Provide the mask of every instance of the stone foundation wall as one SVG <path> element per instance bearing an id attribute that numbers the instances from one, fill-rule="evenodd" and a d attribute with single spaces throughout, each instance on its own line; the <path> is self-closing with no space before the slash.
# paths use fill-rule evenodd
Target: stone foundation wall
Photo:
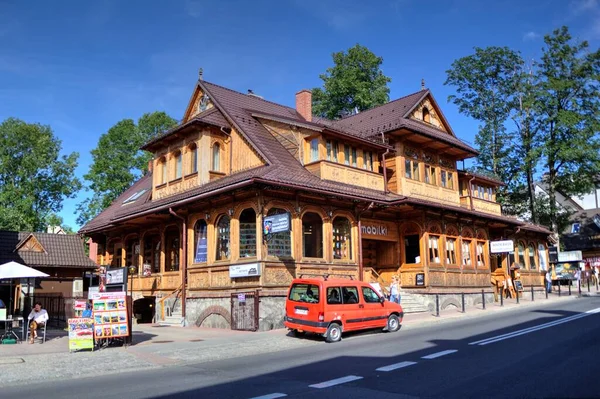
<path id="1" fill-rule="evenodd" d="M 453 309 L 462 309 L 462 298 L 461 294 L 439 294 L 438 296 L 440 313 L 441 311 Z M 429 295 L 410 292 L 410 295 L 428 308 L 430 312 L 435 313 L 436 309 L 436 295 Z M 483 301 L 483 297 L 480 291 L 479 293 L 471 292 L 473 293 L 465 293 L 465 307 L 469 307 L 480 306 Z M 494 303 L 494 296 L 492 292 L 484 294 L 485 296 L 486 305 Z"/>
<path id="2" fill-rule="evenodd" d="M 186 317 L 187 325 L 192 326 L 216 328 L 229 329 L 231 328 L 231 301 L 229 297 L 220 298 L 188 298 L 186 301 Z"/>
<path id="3" fill-rule="evenodd" d="M 259 311 L 259 330 L 263 331 L 275 329 L 284 328 L 285 305 L 286 297 L 284 296 L 266 296 L 260 298 Z"/>

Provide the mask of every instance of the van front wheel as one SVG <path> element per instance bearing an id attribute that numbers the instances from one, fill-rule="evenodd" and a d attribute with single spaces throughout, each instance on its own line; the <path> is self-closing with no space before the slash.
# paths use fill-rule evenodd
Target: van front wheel
<path id="1" fill-rule="evenodd" d="M 341 326 L 339 324 L 335 323 L 331 323 L 328 328 L 325 337 L 326 338 L 326 342 L 332 343 L 333 342 L 337 342 L 341 340 L 342 330 Z"/>
<path id="2" fill-rule="evenodd" d="M 390 332 L 395 332 L 399 330 L 400 328 L 400 324 L 398 316 L 397 316 L 393 314 L 388 317 L 387 326 L 387 330 Z"/>

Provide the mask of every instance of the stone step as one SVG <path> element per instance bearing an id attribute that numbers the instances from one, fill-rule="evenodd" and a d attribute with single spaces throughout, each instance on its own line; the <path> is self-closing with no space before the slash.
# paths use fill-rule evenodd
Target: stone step
<path id="1" fill-rule="evenodd" d="M 165 316 L 165 320 L 159 321 L 158 325 L 177 326 L 183 326 L 184 324 L 184 320 L 181 314 L 181 312 L 179 315 Z"/>

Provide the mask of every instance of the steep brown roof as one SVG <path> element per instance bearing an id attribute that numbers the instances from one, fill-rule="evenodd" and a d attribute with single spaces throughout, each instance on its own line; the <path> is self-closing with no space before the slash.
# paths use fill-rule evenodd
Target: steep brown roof
<path id="1" fill-rule="evenodd" d="M 89 269 L 96 267 L 95 263 L 85 254 L 84 245 L 84 241 L 77 235 L 56 234 L 42 233 L 19 232 L 0 230 L 0 264 L 13 261 L 32 267 L 63 267 Z M 15 249 L 22 243 L 32 234 L 44 248 L 45 252 L 38 252 Z"/>

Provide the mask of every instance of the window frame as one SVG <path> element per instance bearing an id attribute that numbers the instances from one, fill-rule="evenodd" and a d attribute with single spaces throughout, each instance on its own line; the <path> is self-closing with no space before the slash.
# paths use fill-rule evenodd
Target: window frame
<path id="1" fill-rule="evenodd" d="M 217 219 L 214 226 L 215 230 L 215 262 L 226 261 L 231 260 L 232 256 L 231 235 L 231 218 L 226 214 L 221 214 Z M 225 220 L 225 218 L 228 222 L 227 228 L 227 236 L 223 235 L 219 230 L 226 227 L 220 227 L 221 221 Z M 226 250 L 225 252 L 225 256 L 221 255 L 224 245 Z M 219 240 L 225 240 L 222 242 Z"/>
<path id="2" fill-rule="evenodd" d="M 324 224 L 323 217 L 319 213 L 309 210 L 308 210 L 301 216 L 302 232 L 302 258 L 320 259 L 324 259 L 325 255 L 325 243 Z M 317 237 L 314 242 L 315 246 L 314 250 L 315 250 L 314 256 L 311 254 L 307 254 L 306 249 L 306 242 L 305 223 L 304 218 L 308 215 L 313 215 L 317 217 L 320 221 L 320 231 L 315 230 L 313 233 Z M 320 247 L 319 244 L 319 235 L 320 237 Z M 319 248 L 321 253 L 319 257 Z"/>
<path id="3" fill-rule="evenodd" d="M 353 261 L 352 232 L 352 224 L 350 220 L 345 216 L 335 216 L 332 221 L 332 245 L 333 259 L 337 261 Z M 336 255 L 336 250 L 339 248 L 341 254 L 346 251 L 348 255 L 346 258 L 341 255 Z M 339 223 L 347 223 L 347 226 L 337 227 L 336 223 L 339 219 Z M 343 227 L 347 227 L 347 235 L 340 229 Z M 336 231 L 336 228 L 337 228 L 341 231 Z M 343 248 L 345 244 L 347 247 Z M 340 239 L 336 239 L 337 236 Z"/>
<path id="4" fill-rule="evenodd" d="M 176 151 L 173 157 L 174 157 L 174 165 L 175 163 L 174 172 L 174 178 L 175 180 L 180 179 L 183 175 L 183 156 L 182 151 L 178 150 L 179 151 Z"/>
<path id="5" fill-rule="evenodd" d="M 445 236 L 444 243 L 445 251 L 445 255 L 444 259 L 445 259 L 447 265 L 458 266 L 457 259 L 457 246 L 458 238 L 455 236 Z M 452 243 L 452 249 L 449 249 L 449 243 Z"/>
<path id="6" fill-rule="evenodd" d="M 537 270 L 538 268 L 536 262 L 537 259 L 535 247 L 533 243 L 529 243 L 527 247 L 527 252 L 528 266 L 530 270 Z M 532 265 L 532 261 L 533 259 L 533 263 Z M 533 251 L 530 250 L 533 249 Z"/>
<path id="7" fill-rule="evenodd" d="M 471 238 L 461 238 L 461 266 L 464 268 L 473 268 L 474 266 L 472 250 L 474 240 Z M 466 259 L 464 255 L 465 253 L 465 248 L 467 248 L 468 260 L 468 262 L 465 261 Z"/>
<path id="8" fill-rule="evenodd" d="M 344 164 L 349 166 L 350 165 L 350 161 L 351 151 L 350 147 L 348 144 L 344 144 Z"/>
<path id="9" fill-rule="evenodd" d="M 440 256 L 440 251 L 439 246 L 440 248 L 441 234 L 428 234 L 428 256 L 429 264 L 442 264 Z M 435 249 L 432 245 L 432 243 L 435 243 Z M 435 260 L 437 257 L 437 261 Z M 433 256 L 436 255 L 438 256 Z"/>
<path id="10" fill-rule="evenodd" d="M 257 214 L 253 207 L 249 207 L 242 210 L 239 215 L 238 220 L 238 225 L 239 231 L 238 236 L 239 244 L 238 242 L 239 252 L 239 259 L 251 259 L 257 257 L 257 251 L 258 239 L 256 231 L 257 231 Z M 241 251 L 243 251 L 242 246 L 242 223 L 246 223 L 250 224 L 250 222 L 242 222 L 242 217 L 246 211 L 252 211 L 254 215 L 253 224 L 253 229 L 254 251 L 252 255 L 249 251 L 249 256 L 244 256 L 247 255 Z"/>
<path id="11" fill-rule="evenodd" d="M 319 161 L 320 157 L 319 156 L 319 137 L 315 137 L 309 140 L 309 158 L 310 162 L 315 162 Z"/>
<path id="12" fill-rule="evenodd" d="M 221 145 L 218 143 L 214 143 L 212 150 L 211 171 L 216 172 L 221 172 Z"/>

